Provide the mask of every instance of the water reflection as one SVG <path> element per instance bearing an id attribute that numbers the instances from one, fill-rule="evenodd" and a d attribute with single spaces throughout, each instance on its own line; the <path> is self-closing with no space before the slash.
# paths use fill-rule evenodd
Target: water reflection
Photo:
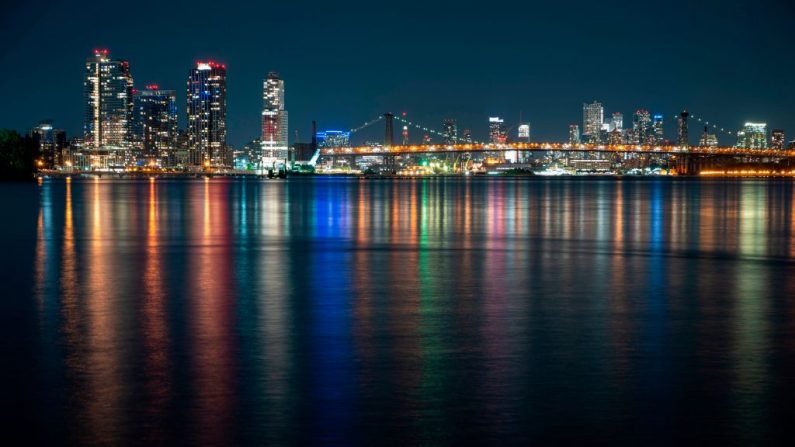
<path id="1" fill-rule="evenodd" d="M 715 437 L 729 443 L 762 443 L 767 434 L 783 431 L 785 405 L 778 401 L 794 389 L 785 378 L 795 370 L 791 333 L 795 235 L 795 196 L 790 182 L 443 179 L 379 180 L 316 178 L 283 182 L 219 179 L 168 181 L 46 180 L 35 186 L 38 210 L 33 278 L 43 367 L 35 385 L 50 391 L 57 408 L 46 411 L 55 431 L 86 444 L 189 441 L 199 444 L 257 443 L 376 443 L 385 436 L 409 443 L 495 443 L 506 436 L 518 441 L 540 436 L 554 442 L 575 442 L 599 435 L 629 436 L 636 442 Z M 699 419 L 697 425 L 677 408 L 683 401 Z"/>

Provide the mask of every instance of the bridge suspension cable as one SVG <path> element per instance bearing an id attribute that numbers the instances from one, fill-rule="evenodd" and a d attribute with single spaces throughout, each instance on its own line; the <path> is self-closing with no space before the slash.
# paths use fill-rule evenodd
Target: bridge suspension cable
<path id="1" fill-rule="evenodd" d="M 727 130 L 723 127 L 718 126 L 718 125 L 707 120 L 699 116 L 693 115 L 691 112 L 690 118 L 695 120 L 700 123 L 704 125 L 729 136 L 736 137 L 737 133 L 730 130 Z M 679 116 L 675 116 L 674 119 L 679 119 Z"/>
<path id="2" fill-rule="evenodd" d="M 410 121 L 400 116 L 395 116 L 394 119 L 400 122 L 405 124 L 430 133 L 443 138 L 448 138 L 449 136 L 443 133 L 430 128 L 425 127 L 421 125 Z M 455 138 L 461 142 L 477 144 L 482 144 L 479 142 L 474 140 L 470 140 L 466 141 L 462 138 Z"/>
<path id="3" fill-rule="evenodd" d="M 383 115 L 381 115 L 376 118 L 366 122 L 359 126 L 355 128 L 349 129 L 352 134 L 362 130 L 384 119 Z"/>

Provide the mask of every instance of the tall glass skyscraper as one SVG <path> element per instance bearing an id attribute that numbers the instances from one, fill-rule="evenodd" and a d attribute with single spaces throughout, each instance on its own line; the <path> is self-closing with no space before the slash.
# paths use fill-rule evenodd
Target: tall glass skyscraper
<path id="1" fill-rule="evenodd" d="M 173 161 L 173 153 L 176 149 L 177 129 L 177 118 L 176 95 L 174 90 L 162 90 L 156 85 L 147 85 L 145 90 L 135 92 L 134 99 L 134 116 L 136 140 L 140 142 L 142 150 L 144 156 L 150 159 L 157 159 L 161 161 Z"/>
<path id="2" fill-rule="evenodd" d="M 593 143 L 600 142 L 600 134 L 602 129 L 602 125 L 604 121 L 604 109 L 601 103 L 595 101 L 590 104 L 583 104 L 583 124 L 582 135 L 586 142 Z"/>
<path id="3" fill-rule="evenodd" d="M 263 83 L 262 138 L 262 157 L 268 163 L 278 160 L 286 160 L 288 152 L 288 116 L 285 106 L 284 93 L 285 95 L 284 81 L 274 72 L 270 72 Z"/>
<path id="4" fill-rule="evenodd" d="M 743 129 L 737 132 L 738 141 L 735 147 L 755 149 L 765 149 L 768 147 L 767 136 L 767 123 L 758 123 L 746 122 Z"/>
<path id="5" fill-rule="evenodd" d="M 664 128 L 664 120 L 663 115 L 659 114 L 654 114 L 652 121 L 652 127 L 654 138 L 654 144 L 659 145 L 665 143 Z"/>
<path id="6" fill-rule="evenodd" d="M 456 144 L 458 139 L 457 129 L 457 125 L 456 120 L 451 118 L 443 119 L 442 127 L 442 131 L 444 142 L 444 144 Z"/>
<path id="7" fill-rule="evenodd" d="M 110 59 L 108 50 L 95 50 L 94 55 L 86 60 L 84 83 L 85 113 L 84 118 L 84 139 L 86 145 L 96 150 L 105 147 L 126 147 L 131 138 L 133 105 L 132 99 L 133 81 L 127 61 Z"/>
<path id="8" fill-rule="evenodd" d="M 652 122 L 651 115 L 647 109 L 638 109 L 633 116 L 633 134 L 635 141 L 632 143 L 649 145 L 654 143 L 654 135 L 652 127 Z"/>
<path id="9" fill-rule="evenodd" d="M 66 136 L 65 131 L 53 128 L 52 120 L 46 120 L 39 123 L 29 131 L 29 135 L 38 147 L 43 167 L 52 168 L 56 165 L 60 164 L 62 160 L 62 153 L 66 146 Z"/>
<path id="10" fill-rule="evenodd" d="M 196 68 L 191 70 L 187 82 L 188 143 L 189 155 L 189 162 L 194 165 L 228 166 L 232 163 L 227 154 L 226 139 L 226 114 L 227 110 L 226 91 L 226 65 L 211 62 L 198 62 Z"/>

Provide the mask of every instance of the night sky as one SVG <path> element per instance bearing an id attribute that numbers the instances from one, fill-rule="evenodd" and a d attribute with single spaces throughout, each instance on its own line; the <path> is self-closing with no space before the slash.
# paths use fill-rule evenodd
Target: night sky
<path id="1" fill-rule="evenodd" d="M 0 126 L 26 130 L 41 119 L 50 118 L 71 136 L 80 135 L 83 115 L 82 80 L 85 59 L 96 48 L 109 48 L 112 57 L 129 60 L 136 87 L 151 83 L 177 90 L 181 124 L 185 122 L 185 77 L 197 60 L 213 59 L 227 64 L 229 143 L 238 146 L 259 135 L 262 79 L 271 70 L 279 72 L 285 82 L 291 141 L 297 128 L 303 141 L 308 139 L 311 119 L 316 119 L 320 128 L 351 128 L 386 111 L 407 112 L 411 119 L 440 128 L 443 117 L 457 117 L 460 129 L 471 128 L 476 139 L 486 137 L 488 115 L 502 115 L 510 127 L 517 123 L 520 112 L 531 123 L 534 140 L 567 139 L 568 123 L 582 123 L 582 102 L 601 100 L 607 113 L 624 112 L 625 127 L 635 109 L 643 107 L 666 116 L 666 135 L 674 136 L 673 116 L 683 108 L 736 131 L 745 121 L 766 121 L 770 128 L 785 128 L 788 141 L 795 135 L 795 53 L 793 46 L 795 7 L 791 1 L 746 1 L 735 4 L 726 1 L 544 2 L 477 2 L 383 1 L 349 2 L 267 1 L 257 5 L 227 1 L 33 1 L 4 4 L 0 22 L 0 78 L 3 88 Z M 365 137 L 383 137 L 380 125 Z M 722 144 L 734 144 L 730 136 L 719 135 Z"/>

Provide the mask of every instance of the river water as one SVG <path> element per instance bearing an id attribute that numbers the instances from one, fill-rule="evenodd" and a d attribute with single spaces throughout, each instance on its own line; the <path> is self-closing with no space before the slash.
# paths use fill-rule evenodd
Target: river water
<path id="1" fill-rule="evenodd" d="M 745 445 L 768 443 L 794 435 L 791 412 L 795 398 L 795 191 L 790 180 L 449 178 L 397 180 L 315 177 L 268 181 L 248 179 L 148 180 L 45 180 L 38 184 L 0 184 L 0 199 L 7 214 L 1 221 L 2 319 L 6 418 L 32 442 L 98 444 L 241 444 L 428 445 L 557 443 L 562 444 L 663 444 L 694 442 Z"/>

